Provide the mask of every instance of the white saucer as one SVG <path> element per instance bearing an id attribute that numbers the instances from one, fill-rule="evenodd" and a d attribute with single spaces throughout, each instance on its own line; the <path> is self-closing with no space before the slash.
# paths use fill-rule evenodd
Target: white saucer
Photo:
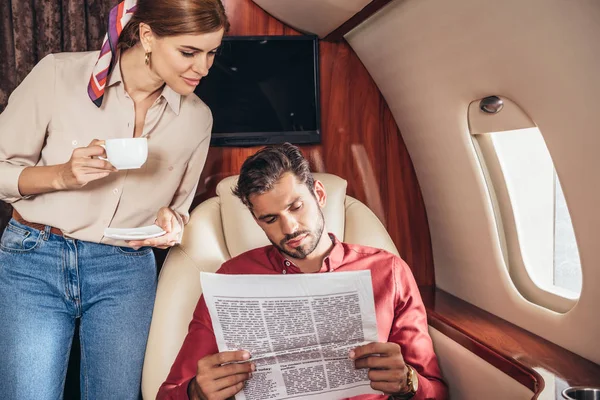
<path id="1" fill-rule="evenodd" d="M 160 236 L 164 235 L 166 232 L 160 227 L 156 225 L 150 225 L 146 226 L 137 228 L 106 228 L 104 231 L 104 236 L 109 238 L 123 240 L 143 240 Z"/>

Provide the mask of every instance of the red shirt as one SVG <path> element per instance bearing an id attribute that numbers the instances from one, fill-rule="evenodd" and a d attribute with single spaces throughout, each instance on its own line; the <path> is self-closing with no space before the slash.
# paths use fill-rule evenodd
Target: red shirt
<path id="1" fill-rule="evenodd" d="M 418 390 L 413 400 L 447 398 L 447 388 L 442 379 L 437 360 L 428 331 L 426 312 L 414 278 L 407 264 L 400 258 L 383 250 L 340 242 L 332 235 L 335 243 L 330 253 L 326 258 L 319 273 L 347 271 L 370 270 L 372 281 L 379 338 L 379 342 L 393 342 L 399 344 L 406 364 L 411 365 L 418 373 Z M 201 297 L 195 310 L 186 338 L 166 380 L 159 389 L 157 400 L 176 399 L 188 399 L 187 392 L 188 384 L 197 372 L 197 361 L 204 357 L 218 352 L 210 316 L 203 297 Z M 284 258 L 275 246 L 267 246 L 246 252 L 224 263 L 217 272 L 224 274 L 291 274 L 302 273 L 293 263 Z M 385 395 L 371 395 L 354 396 L 351 400 L 376 400 L 387 399 Z"/>

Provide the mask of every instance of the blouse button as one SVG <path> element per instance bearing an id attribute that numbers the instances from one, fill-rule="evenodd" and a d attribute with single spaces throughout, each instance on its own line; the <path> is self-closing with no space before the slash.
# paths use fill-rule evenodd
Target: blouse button
<path id="1" fill-rule="evenodd" d="M 286 272 L 285 268 L 282 272 L 282 274 L 287 274 L 287 270 Z"/>
<path id="2" fill-rule="evenodd" d="M 118 189 L 114 188 L 116 189 L 113 189 L 113 193 L 116 194 L 118 194 Z"/>
<path id="3" fill-rule="evenodd" d="M 72 143 L 73 146 L 77 146 L 78 144 L 77 140 L 73 140 Z"/>
<path id="4" fill-rule="evenodd" d="M 285 264 L 288 268 L 290 266 L 290 262 L 289 261 L 285 261 Z"/>

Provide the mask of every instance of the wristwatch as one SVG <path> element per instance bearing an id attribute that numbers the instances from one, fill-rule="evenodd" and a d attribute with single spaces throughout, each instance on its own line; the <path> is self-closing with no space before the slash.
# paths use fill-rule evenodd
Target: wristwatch
<path id="1" fill-rule="evenodd" d="M 406 393 L 398 394 L 391 395 L 388 400 L 404 400 L 411 399 L 416 393 L 418 389 L 418 378 L 417 373 L 411 365 L 407 365 L 408 370 L 407 375 L 407 381 L 406 386 L 408 390 Z"/>

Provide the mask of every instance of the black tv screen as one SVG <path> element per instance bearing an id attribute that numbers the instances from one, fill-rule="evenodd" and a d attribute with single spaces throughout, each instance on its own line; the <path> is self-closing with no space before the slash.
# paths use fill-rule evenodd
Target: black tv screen
<path id="1" fill-rule="evenodd" d="M 318 64 L 318 38 L 314 36 L 232 36 L 224 38 L 209 74 L 202 79 L 195 92 L 211 109 L 214 119 L 211 146 L 247 146 L 286 142 L 297 143 L 320 143 L 319 79 Z"/>

